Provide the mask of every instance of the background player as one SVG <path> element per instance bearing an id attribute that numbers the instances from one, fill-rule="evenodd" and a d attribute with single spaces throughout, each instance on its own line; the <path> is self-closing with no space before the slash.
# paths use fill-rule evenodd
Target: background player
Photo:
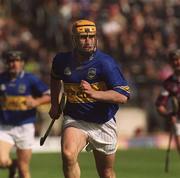
<path id="1" fill-rule="evenodd" d="M 9 178 L 14 178 L 16 175 L 16 165 L 19 169 L 19 174 L 20 178 L 31 178 L 30 174 L 29 165 L 31 159 L 32 149 L 34 138 L 34 125 L 36 112 L 35 108 L 40 105 L 46 103 L 50 101 L 49 89 L 42 81 L 30 73 L 26 73 L 23 69 L 24 65 L 24 57 L 22 51 L 8 51 L 4 56 L 6 68 L 5 72 L 0 74 L 0 138 L 0 168 L 9 168 Z M 10 152 L 14 145 L 16 146 L 17 160 L 12 160 L 10 157 Z"/>
<path id="2" fill-rule="evenodd" d="M 51 108 L 49 112 L 52 119 L 56 119 L 59 118 L 58 105 L 58 99 L 61 86 L 59 80 L 64 80 L 64 89 L 68 99 L 64 113 L 65 117 L 63 124 L 62 139 L 61 144 L 64 176 L 67 178 L 80 178 L 80 170 L 77 158 L 82 149 L 87 145 L 88 150 L 93 150 L 93 152 L 99 177 L 104 178 L 115 178 L 114 168 L 113 170 L 116 149 L 117 145 L 117 138 L 115 117 L 114 116 L 119 107 L 118 104 L 122 104 L 126 103 L 129 97 L 129 88 L 118 66 L 110 56 L 97 49 L 96 27 L 94 22 L 87 20 L 79 20 L 74 23 L 72 29 L 72 39 L 74 48 L 72 52 L 58 53 L 53 60 L 51 78 Z"/>
<path id="3" fill-rule="evenodd" d="M 176 135 L 178 135 L 179 142 L 180 144 L 180 111 L 179 107 L 180 101 L 180 49 L 176 49 L 178 50 L 174 50 L 169 53 L 169 62 L 172 67 L 172 68 L 174 71 L 174 73 L 166 79 L 163 83 L 163 89 L 158 98 L 157 99 L 156 104 L 158 112 L 167 119 L 170 119 L 170 122 L 167 122 L 174 125 L 176 130 Z M 175 98 L 175 102 L 173 107 L 177 107 L 175 108 L 170 109 L 169 104 L 170 106 L 169 100 L 170 102 L 172 98 Z"/>

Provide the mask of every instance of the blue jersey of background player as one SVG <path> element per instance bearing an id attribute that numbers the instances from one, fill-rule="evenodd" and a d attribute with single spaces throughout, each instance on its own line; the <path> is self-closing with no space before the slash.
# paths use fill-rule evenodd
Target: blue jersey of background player
<path id="1" fill-rule="evenodd" d="M 63 80 L 64 84 L 65 93 L 67 94 L 68 100 L 64 113 L 78 120 L 84 120 L 88 122 L 102 123 L 106 122 L 112 118 L 115 114 L 119 107 L 117 103 L 108 103 L 94 99 L 90 97 L 82 90 L 81 85 L 81 81 L 84 80 L 91 84 L 93 89 L 99 91 L 113 90 L 125 96 L 129 97 L 129 89 L 128 85 L 121 72 L 118 66 L 112 58 L 108 55 L 104 53 L 97 49 L 90 57 L 90 59 L 88 59 L 79 64 L 77 59 L 75 53 L 71 52 L 57 54 L 53 61 L 52 70 L 52 77 L 56 79 Z"/>
<path id="2" fill-rule="evenodd" d="M 116 124 L 114 116 L 118 108 L 118 104 L 126 103 L 129 97 L 129 88 L 118 66 L 112 58 L 106 54 L 98 50 L 97 49 L 96 27 L 94 22 L 87 20 L 79 20 L 74 23 L 72 29 L 73 51 L 65 53 L 58 53 L 55 57 L 53 61 L 51 75 L 51 107 L 49 113 L 52 119 L 58 119 L 60 114 L 58 108 L 59 100 L 58 100 L 62 82 L 60 80 L 64 81 L 64 90 L 67 96 L 67 104 L 64 113 L 64 118 L 62 126 L 62 133 L 61 146 L 63 166 L 63 170 L 65 178 L 71 178 L 73 177 L 80 178 L 80 170 L 77 158 L 82 149 L 86 146 L 87 150 L 93 150 L 94 155 L 96 162 L 96 166 L 99 176 L 105 178 L 115 178 L 115 173 L 113 167 L 115 158 L 115 154 L 117 146 L 117 139 Z"/>
<path id="3" fill-rule="evenodd" d="M 16 173 L 19 172 L 19 177 L 24 178 L 31 178 L 29 166 L 31 158 L 32 153 L 32 149 L 34 142 L 34 136 L 35 130 L 34 125 L 36 113 L 35 111 L 36 107 L 42 104 L 48 103 L 50 100 L 50 96 L 49 89 L 42 81 L 32 74 L 24 72 L 24 54 L 20 51 L 13 50 L 7 52 L 4 56 L 6 69 L 0 76 L 0 168 L 9 168 L 9 178 L 13 178 L 17 177 Z M 16 159 L 12 159 L 10 153 L 14 145 L 16 148 Z"/>
<path id="4" fill-rule="evenodd" d="M 49 94 L 49 90 L 48 86 L 44 84 L 41 80 L 34 75 L 30 73 L 26 73 L 23 69 L 13 80 L 12 78 L 8 70 L 0 74 L 0 98 L 1 102 L 0 117 L 0 123 L 6 125 L 21 125 L 27 123 L 35 123 L 36 109 L 37 108 L 30 106 L 31 102 L 27 100 L 31 97 L 36 98 L 43 96 L 41 95 Z"/>

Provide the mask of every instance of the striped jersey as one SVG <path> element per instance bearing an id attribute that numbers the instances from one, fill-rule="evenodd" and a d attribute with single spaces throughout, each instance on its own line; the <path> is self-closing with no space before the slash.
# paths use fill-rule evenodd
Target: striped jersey
<path id="1" fill-rule="evenodd" d="M 0 75 L 0 124 L 9 125 L 21 125 L 27 123 L 34 123 L 35 121 L 36 110 L 34 108 L 32 109 L 28 109 L 26 105 L 26 97 L 30 95 L 33 97 L 39 97 L 43 94 L 47 92 L 48 94 L 49 90 L 49 89 L 47 85 L 45 84 L 38 78 L 32 74 L 22 71 L 19 76 L 15 79 L 10 79 L 9 74 L 5 72 L 1 74 Z"/>
<path id="2" fill-rule="evenodd" d="M 156 105 L 157 107 L 162 106 L 160 105 L 167 107 L 170 111 L 174 109 L 171 102 L 171 98 L 174 97 L 177 99 L 178 103 L 179 106 L 180 102 L 180 81 L 179 81 L 177 76 L 174 74 L 172 74 L 172 75 L 168 77 L 164 82 L 163 80 L 163 88 L 158 97 L 157 96 Z M 180 119 L 180 107 L 179 107 L 177 112 L 178 116 L 177 118 Z"/>
<path id="3" fill-rule="evenodd" d="M 99 50 L 97 50 L 91 57 L 79 65 L 77 60 L 73 52 L 58 53 L 53 60 L 52 66 L 51 75 L 54 79 L 63 80 L 64 82 L 64 89 L 67 96 L 67 102 L 64 114 L 68 115 L 77 120 L 83 120 L 89 122 L 104 123 L 113 118 L 119 107 L 118 104 L 109 103 L 98 101 L 87 96 L 87 94 L 83 92 L 80 86 L 81 80 L 85 80 L 90 83 L 93 89 L 102 91 L 109 90 L 114 90 L 128 97 L 130 96 L 129 87 L 126 81 L 121 72 L 119 67 L 116 63 L 113 58 Z"/>

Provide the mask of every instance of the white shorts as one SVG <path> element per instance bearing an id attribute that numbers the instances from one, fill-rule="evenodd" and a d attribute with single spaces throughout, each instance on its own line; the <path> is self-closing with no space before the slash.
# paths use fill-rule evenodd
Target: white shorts
<path id="1" fill-rule="evenodd" d="M 35 131 L 34 124 L 30 123 L 31 124 L 25 124 L 21 126 L 13 126 L 7 125 L 9 126 L 4 125 L 0 125 L 0 140 L 4 141 L 16 146 L 17 148 L 24 149 L 32 149 L 32 147 L 34 143 L 34 137 Z"/>
<path id="2" fill-rule="evenodd" d="M 62 129 L 64 129 L 68 127 L 73 127 L 77 128 L 81 130 L 86 134 L 88 135 L 88 143 L 86 149 L 88 151 L 92 150 L 96 150 L 104 153 L 108 155 L 108 154 L 112 154 L 116 152 L 117 146 L 117 130 L 116 123 L 113 118 L 107 122 L 103 124 L 91 123 L 85 121 L 79 120 L 75 120 L 69 116 L 64 116 L 63 127 Z"/>
<path id="3" fill-rule="evenodd" d="M 180 122 L 179 122 L 175 124 L 176 133 L 179 137 L 180 135 Z"/>

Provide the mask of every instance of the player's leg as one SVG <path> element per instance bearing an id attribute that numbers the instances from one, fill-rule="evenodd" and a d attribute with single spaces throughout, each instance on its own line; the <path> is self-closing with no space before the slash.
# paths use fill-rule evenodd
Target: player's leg
<path id="1" fill-rule="evenodd" d="M 13 145 L 7 142 L 0 140 L 0 168 L 5 168 L 9 167 L 12 163 L 12 159 L 10 157 L 10 152 L 13 146 Z"/>
<path id="2" fill-rule="evenodd" d="M 9 170 L 9 178 L 14 178 L 15 174 L 16 176 L 17 167 L 16 160 L 13 160 L 10 156 L 11 149 L 13 148 L 14 144 L 13 138 L 11 136 L 10 131 L 11 133 L 11 128 L 9 127 L 4 126 L 4 128 L 1 124 L 0 129 L 0 168 L 8 168 Z"/>
<path id="3" fill-rule="evenodd" d="M 61 143 L 62 154 L 63 166 L 63 170 L 65 178 L 80 178 L 80 170 L 79 165 L 77 159 L 78 155 L 83 148 L 85 147 L 87 141 L 87 135 L 81 130 L 74 127 L 68 127 L 63 130 L 63 131 Z"/>
<path id="4" fill-rule="evenodd" d="M 19 168 L 19 172 L 20 178 L 28 178 L 32 177 L 30 175 L 30 167 L 29 169 L 30 162 L 32 155 L 32 150 L 30 149 L 17 149 L 17 156 L 18 160 L 17 158 Z"/>
<path id="5" fill-rule="evenodd" d="M 114 167 L 115 157 L 115 153 L 108 155 L 105 154 L 101 152 L 94 150 L 93 152 L 94 154 L 96 165 L 97 170 L 100 177 L 101 178 L 115 178 L 116 176 L 115 177 Z"/>
<path id="6" fill-rule="evenodd" d="M 25 124 L 21 126 L 18 126 L 14 129 L 15 139 L 17 150 L 17 158 L 18 166 L 19 170 L 20 178 L 30 178 L 30 170 L 29 165 L 30 167 L 30 162 L 32 155 L 32 149 L 34 142 L 34 135 L 35 131 L 34 126 L 33 124 Z"/>
<path id="7" fill-rule="evenodd" d="M 177 136 L 177 140 L 175 140 L 176 142 L 176 146 L 178 150 L 179 155 L 180 153 L 180 122 L 177 122 L 175 125 L 176 134 Z"/>
<path id="8" fill-rule="evenodd" d="M 103 124 L 93 124 L 92 127 L 91 133 L 89 133 L 89 143 L 92 147 L 95 159 L 97 170 L 100 177 L 101 178 L 115 178 L 114 165 L 115 158 L 115 154 L 117 147 L 117 137 L 116 124 L 113 118 L 107 122 Z M 92 129 L 95 128 L 97 129 Z"/>

